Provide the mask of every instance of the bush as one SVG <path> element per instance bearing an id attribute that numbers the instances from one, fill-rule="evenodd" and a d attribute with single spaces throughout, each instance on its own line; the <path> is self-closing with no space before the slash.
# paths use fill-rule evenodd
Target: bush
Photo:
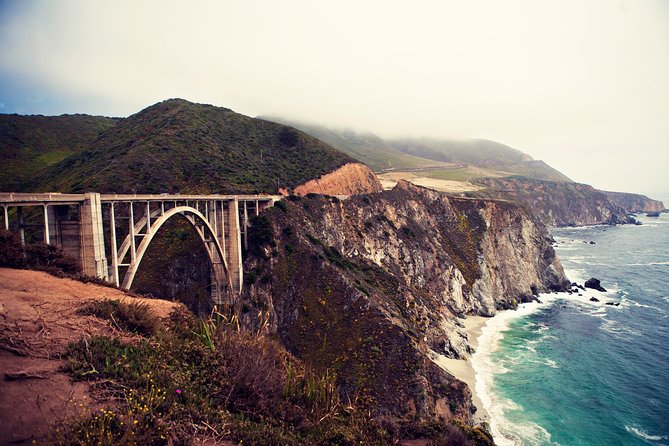
<path id="1" fill-rule="evenodd" d="M 40 270 L 59 275 L 76 275 L 81 273 L 81 267 L 77 260 L 67 255 L 58 247 L 40 242 L 27 244 L 22 244 L 18 235 L 3 229 L 0 232 L 0 267 L 7 267 L 11 268 Z"/>
<path id="2" fill-rule="evenodd" d="M 21 269 L 25 268 L 26 263 L 24 250 L 19 238 L 18 235 L 3 229 L 0 229 L 0 267 L 5 267 Z"/>
<path id="3" fill-rule="evenodd" d="M 271 337 L 241 331 L 237 316 L 213 312 L 209 318 L 199 320 L 181 308 L 173 312 L 169 324 L 154 337 L 130 343 L 107 337 L 95 337 L 72 344 L 67 350 L 65 370 L 78 380 L 99 380 L 114 389 L 119 401 L 115 407 L 83 418 L 61 429 L 62 435 L 48 439 L 54 444 L 192 444 L 193 438 L 207 431 L 213 440 L 226 440 L 245 445 L 361 445 L 378 446 L 397 443 L 398 438 L 431 439 L 434 445 L 484 445 L 477 432 L 466 426 L 437 423 L 415 427 L 392 426 L 376 420 L 354 400 L 345 405 L 339 399 L 335 375 L 329 371 L 319 372 L 309 367 L 293 356 Z M 118 307 L 109 301 L 94 306 L 102 314 Z"/>
<path id="4" fill-rule="evenodd" d="M 227 432 L 225 438 L 237 444 L 263 445 L 284 444 L 324 445 L 351 444 L 385 445 L 389 440 L 364 411 L 341 406 L 336 387 L 336 376 L 328 371 L 320 373 L 308 367 L 285 350 L 277 341 L 265 336 L 241 331 L 236 317 L 214 312 L 209 319 L 196 319 L 182 310 L 175 310 L 168 327 L 153 338 L 134 343 L 125 343 L 115 338 L 95 337 L 72 344 L 67 349 L 65 370 L 77 380 L 99 380 L 113 386 L 121 401 L 115 408 L 93 418 L 85 417 L 62 429 L 65 435 L 49 439 L 56 444 L 86 444 L 93 440 L 101 444 L 119 444 L 125 441 L 146 444 L 165 444 L 166 431 L 174 444 L 187 444 L 200 429 L 212 427 L 218 432 Z M 118 307 L 108 302 L 95 305 L 95 311 L 101 313 Z"/>
<path id="5" fill-rule="evenodd" d="M 90 302 L 79 310 L 80 314 L 95 316 L 99 318 L 109 320 L 118 328 L 125 331 L 129 331 L 145 335 L 151 335 L 157 333 L 161 325 L 161 321 L 153 312 L 148 304 L 138 302 L 124 303 L 118 300 L 96 300 Z"/>

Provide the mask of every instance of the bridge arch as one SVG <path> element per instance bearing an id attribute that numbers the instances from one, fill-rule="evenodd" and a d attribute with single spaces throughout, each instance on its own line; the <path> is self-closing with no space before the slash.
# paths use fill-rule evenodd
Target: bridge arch
<path id="1" fill-rule="evenodd" d="M 150 229 L 142 239 L 137 249 L 134 261 L 131 262 L 123 279 L 122 288 L 130 289 L 142 260 L 155 236 L 159 230 L 168 220 L 176 215 L 183 215 L 199 236 L 205 247 L 211 263 L 215 283 L 213 284 L 219 292 L 222 290 L 231 290 L 231 281 L 227 264 L 225 258 L 224 252 L 214 230 L 205 216 L 196 209 L 189 206 L 177 206 L 177 207 L 167 210 L 159 217 L 151 222 Z M 219 293 L 211 293 L 215 296 Z"/>

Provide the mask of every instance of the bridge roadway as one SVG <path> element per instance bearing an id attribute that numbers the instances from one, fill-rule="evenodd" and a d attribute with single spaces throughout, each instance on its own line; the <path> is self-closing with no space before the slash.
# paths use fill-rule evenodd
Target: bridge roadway
<path id="1" fill-rule="evenodd" d="M 25 243 L 25 233 L 24 208 L 39 208 L 31 214 L 41 214 L 37 231 L 46 243 L 61 247 L 65 252 L 79 259 L 85 274 L 101 278 L 124 288 L 130 289 L 141 262 L 159 228 L 177 214 L 184 217 L 194 228 L 204 245 L 212 265 L 212 297 L 215 303 L 222 303 L 228 295 L 240 293 L 243 285 L 242 248 L 248 246 L 248 231 L 250 216 L 257 215 L 283 197 L 275 195 L 113 194 L 85 193 L 81 194 L 40 193 L 0 193 L 0 205 L 3 209 L 4 228 L 18 230 L 21 240 Z"/>

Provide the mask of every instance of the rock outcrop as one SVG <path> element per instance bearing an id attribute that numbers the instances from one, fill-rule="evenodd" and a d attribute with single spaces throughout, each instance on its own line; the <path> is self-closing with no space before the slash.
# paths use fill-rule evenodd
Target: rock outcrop
<path id="1" fill-rule="evenodd" d="M 605 288 L 601 286 L 601 281 L 595 278 L 591 278 L 586 281 L 584 285 L 586 289 L 587 288 L 594 289 L 601 292 L 608 292 Z"/>
<path id="2" fill-rule="evenodd" d="M 457 419 L 468 421 L 473 410 L 469 388 L 429 360 L 431 351 L 455 358 L 471 351 L 457 318 L 467 314 L 492 315 L 499 309 L 515 307 L 520 301 L 533 299 L 537 292 L 568 289 L 568 284 L 544 226 L 534 221 L 521 207 L 507 202 L 451 197 L 401 181 L 392 191 L 352 197 L 344 202 L 335 198 L 291 196 L 254 220 L 249 239 L 254 240 L 245 263 L 246 284 L 244 302 L 271 312 L 270 326 L 289 350 L 316 367 L 335 370 L 342 395 L 364 401 L 375 414 L 397 419 Z M 248 310 L 247 317 L 258 313 Z"/>
<path id="3" fill-rule="evenodd" d="M 661 212 L 665 210 L 664 202 L 651 199 L 644 195 L 628 193 L 604 191 L 600 191 L 603 193 L 614 203 L 623 208 L 627 212 L 634 213 L 638 213 Z"/>
<path id="4" fill-rule="evenodd" d="M 557 227 L 568 226 L 580 226 L 600 224 L 635 224 L 635 219 L 627 215 L 627 211 L 609 199 L 607 195 L 589 185 L 578 183 L 559 182 L 536 180 L 523 177 L 506 177 L 504 178 L 487 178 L 477 179 L 476 183 L 484 186 L 488 189 L 476 194 L 488 197 L 513 201 L 525 207 L 540 219 L 544 224 Z"/>
<path id="5" fill-rule="evenodd" d="M 294 188 L 293 192 L 298 195 L 305 195 L 312 193 L 327 195 L 348 195 L 365 194 L 383 191 L 383 188 L 379 180 L 370 168 L 361 163 L 349 163 L 331 172 L 297 186 Z"/>

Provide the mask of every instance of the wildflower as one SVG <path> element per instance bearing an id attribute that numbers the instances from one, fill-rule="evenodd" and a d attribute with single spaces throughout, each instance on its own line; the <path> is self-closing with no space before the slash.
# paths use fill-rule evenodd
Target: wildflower
<path id="1" fill-rule="evenodd" d="M 182 390 L 181 392 L 181 389 L 176 389 L 176 393 L 179 394 L 181 394 Z"/>

